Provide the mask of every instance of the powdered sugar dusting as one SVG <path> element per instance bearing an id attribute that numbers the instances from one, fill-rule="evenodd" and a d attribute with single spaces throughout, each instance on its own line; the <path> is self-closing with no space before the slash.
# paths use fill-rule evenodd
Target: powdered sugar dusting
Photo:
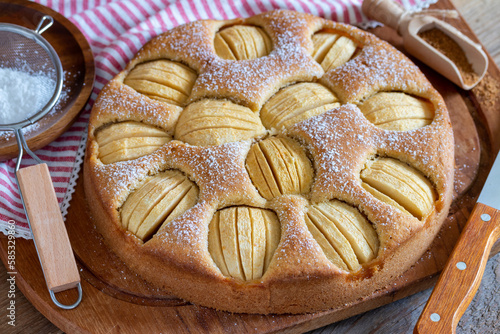
<path id="1" fill-rule="evenodd" d="M 201 226 L 202 224 L 207 225 L 205 219 L 208 218 L 202 213 L 207 210 L 207 203 L 203 201 L 199 201 L 194 207 L 187 211 L 181 216 L 170 223 L 168 227 L 163 230 L 165 231 L 159 231 L 158 235 L 164 238 L 168 236 L 169 238 L 174 240 L 177 243 L 183 243 L 187 246 L 191 246 L 194 244 L 203 244 L 204 234 Z M 191 255 L 195 255 L 200 252 L 194 247 L 188 247 L 192 250 Z"/>
<path id="2" fill-rule="evenodd" d="M 129 67 L 141 62 L 160 59 L 168 59 L 180 62 L 186 64 L 198 72 L 203 71 L 204 66 L 212 60 L 215 56 L 212 44 L 213 35 L 220 22 L 214 21 L 194 21 L 177 27 L 160 35 L 153 39 L 141 49 L 130 64 Z"/>
<path id="3" fill-rule="evenodd" d="M 102 125 L 111 122 L 131 120 L 139 121 L 158 126 L 170 133 L 173 133 L 173 126 L 176 122 L 182 108 L 172 105 L 155 101 L 135 91 L 131 88 L 116 81 L 112 82 L 103 88 L 96 102 L 91 116 L 93 120 L 92 124 L 97 128 Z"/>
<path id="4" fill-rule="evenodd" d="M 310 36 L 322 23 L 302 14 L 274 12 L 261 15 L 257 21 L 273 38 L 273 51 L 267 56 L 251 60 L 235 61 L 219 59 L 213 51 L 213 36 L 223 24 L 212 21 L 192 23 L 178 28 L 155 39 L 134 60 L 143 61 L 164 57 L 186 63 L 198 71 L 198 76 L 188 101 L 193 102 L 205 98 L 225 98 L 246 106 L 257 112 L 274 93 L 284 86 L 296 81 L 319 81 L 335 93 L 344 105 L 296 124 L 281 134 L 298 140 L 310 152 L 315 168 L 315 179 L 310 193 L 301 195 L 281 195 L 267 201 L 260 196 L 251 181 L 244 163 L 253 140 L 241 141 L 206 147 L 194 146 L 174 140 L 152 154 L 132 161 L 95 167 L 94 172 L 107 185 L 102 191 L 119 203 L 144 178 L 170 168 L 180 170 L 200 188 L 198 203 L 158 232 L 145 246 L 167 255 L 178 265 L 197 266 L 193 272 L 214 274 L 206 263 L 208 225 L 216 210 L 230 206 L 243 205 L 272 209 L 276 212 L 282 225 L 282 238 L 271 266 L 281 266 L 277 273 L 287 277 L 308 277 L 322 270 L 330 274 L 338 269 L 325 259 L 304 222 L 304 215 L 308 204 L 338 199 L 358 208 L 373 222 L 381 242 L 380 255 L 408 239 L 416 229 L 421 228 L 422 222 L 377 199 L 362 187 L 360 173 L 371 158 L 377 155 L 393 157 L 414 166 L 439 185 L 438 191 L 445 191 L 447 187 L 441 185 L 451 165 L 442 152 L 450 148 L 451 133 L 443 110 L 439 110 L 433 124 L 420 129 L 403 132 L 381 130 L 369 122 L 355 104 L 379 91 L 403 91 L 409 94 L 433 95 L 434 91 L 421 72 L 405 57 L 387 45 L 363 33 L 356 35 L 362 37 L 361 50 L 354 58 L 339 67 L 324 74 L 322 68 L 312 59 L 307 50 L 311 45 Z M 151 100 L 114 80 L 103 91 L 95 107 L 91 121 L 93 125 L 133 119 L 173 129 L 182 108 L 172 109 Z M 439 135 L 447 136 L 439 145 Z"/>
<path id="5" fill-rule="evenodd" d="M 241 190 L 252 187 L 248 174 L 244 166 L 246 156 L 250 146 L 250 141 L 244 141 L 242 142 L 233 142 L 218 146 L 204 147 L 196 147 L 188 145 L 179 146 L 170 157 L 172 166 L 182 167 L 193 179 L 197 183 L 200 188 L 200 198 L 208 200 L 215 199 L 222 202 L 231 203 L 238 203 L 244 195 Z"/>
<path id="6" fill-rule="evenodd" d="M 105 199 L 109 200 L 108 204 L 113 208 L 120 207 L 132 190 L 138 186 L 139 182 L 149 175 L 159 172 L 160 168 L 161 155 L 158 150 L 153 154 L 129 161 L 121 161 L 106 165 L 100 164 L 96 164 L 93 170 L 97 179 L 106 185 L 106 187 L 100 187 Z"/>
<path id="7" fill-rule="evenodd" d="M 192 93 L 191 101 L 207 97 L 227 98 L 240 103 L 257 111 L 268 98 L 284 85 L 297 81 L 311 81 L 323 75 L 323 69 L 309 56 L 304 46 L 311 42 L 305 39 L 309 37 L 306 32 L 310 23 L 302 17 L 291 14 L 291 18 L 284 18 L 277 16 L 278 12 L 274 12 L 268 15 L 263 15 L 262 18 L 270 30 L 277 33 L 271 33 L 275 38 L 272 52 L 267 56 L 251 60 L 235 61 L 225 60 L 215 57 L 199 76 Z"/>
<path id="8" fill-rule="evenodd" d="M 390 47 L 381 48 L 370 45 L 364 46 L 360 55 L 336 69 L 327 73 L 325 77 L 326 81 L 333 84 L 335 90 L 342 93 L 347 101 L 358 101 L 378 91 L 408 91 L 415 94 L 424 92 L 432 88 L 419 69 L 404 56 L 401 54 L 393 51 Z"/>
<path id="9" fill-rule="evenodd" d="M 380 136 L 377 144 L 379 151 L 391 156 L 396 156 L 423 172 L 433 183 L 439 194 L 444 195 L 444 191 L 448 188 L 447 179 L 447 175 L 450 171 L 442 166 L 448 166 L 453 155 L 449 150 L 453 145 L 453 139 L 451 129 L 443 126 L 441 122 L 435 122 L 433 124 L 415 130 L 403 132 L 389 131 L 385 131 L 383 136 Z"/>
<path id="10" fill-rule="evenodd" d="M 324 261 L 320 255 L 321 250 L 308 231 L 307 227 L 303 222 L 303 218 L 307 202 L 305 199 L 294 196 L 282 197 L 273 207 L 279 218 L 282 225 L 282 237 L 281 242 L 274 256 L 274 265 L 278 267 L 284 265 L 288 267 L 292 266 L 306 275 L 313 273 L 319 269 L 322 270 L 326 268 L 330 270 L 337 267 L 332 265 L 329 261 Z"/>
<path id="11" fill-rule="evenodd" d="M 299 136 L 307 145 L 314 158 L 317 176 L 313 188 L 312 200 L 327 199 L 344 192 L 352 193 L 355 189 L 349 181 L 356 177 L 353 175 L 365 161 L 367 155 L 363 152 L 371 152 L 375 150 L 375 145 L 373 133 L 373 127 L 362 115 L 356 105 L 348 104 L 298 124 L 290 130 L 290 134 Z"/>
<path id="12" fill-rule="evenodd" d="M 289 43 L 274 51 L 268 56 L 251 60 L 237 61 L 227 61 L 219 59 L 205 72 L 200 75 L 193 89 L 191 100 L 197 100 L 204 97 L 224 97 L 243 104 L 254 110 L 259 110 L 263 103 L 275 92 L 284 85 L 291 82 L 312 80 L 322 74 L 321 68 L 299 46 Z"/>

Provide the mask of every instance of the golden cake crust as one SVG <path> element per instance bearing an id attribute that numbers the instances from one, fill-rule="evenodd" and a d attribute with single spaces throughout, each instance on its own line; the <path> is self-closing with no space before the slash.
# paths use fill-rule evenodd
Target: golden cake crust
<path id="1" fill-rule="evenodd" d="M 383 288 L 417 261 L 430 244 L 447 215 L 452 195 L 454 150 L 452 129 L 443 99 L 411 61 L 387 43 L 354 27 L 291 11 L 279 10 L 247 18 L 228 21 L 196 21 L 173 29 L 149 41 L 122 71 L 103 88 L 91 112 L 84 169 L 85 193 L 95 225 L 111 249 L 133 270 L 152 283 L 194 303 L 232 312 L 259 313 L 299 313 L 344 307 Z M 223 100 L 249 109 L 258 116 L 261 109 L 281 89 L 301 82 L 315 82 L 325 87 L 335 95 L 340 106 L 309 115 L 306 119 L 279 129 L 264 127 L 247 138 L 235 132 L 227 143 L 208 144 L 203 142 L 185 143 L 177 137 L 176 127 L 186 107 L 206 99 Z M 226 208 L 241 206 L 266 209 L 275 213 L 281 226 L 280 241 L 262 278 L 245 281 L 224 275 L 215 263 L 208 246 L 209 227 L 215 213 Z M 342 269 L 332 263 L 311 233 L 306 222 L 310 205 L 338 200 L 355 208 L 366 218 L 376 232 L 379 244 L 375 256 L 353 271 Z M 144 241 L 122 226 L 121 209 L 132 191 L 137 191 L 150 177 L 167 170 L 179 170 L 199 189 L 196 204 L 167 224 L 163 224 L 150 239 Z M 248 172 L 247 157 L 255 143 L 270 138 L 290 138 L 302 147 L 313 168 L 313 182 L 306 190 L 265 199 Z M 361 173 L 370 166 L 370 161 L 381 158 L 395 159 L 417 171 L 432 185 L 435 199 L 431 209 L 420 219 L 374 196 L 361 179 Z M 198 74 L 189 96 L 177 105 L 148 97 L 123 83 L 137 65 L 160 59 L 182 63 Z M 426 125 L 407 131 L 394 131 L 383 129 L 367 120 L 360 108 L 364 101 L 380 92 L 398 92 L 423 100 L 434 108 L 434 117 Z M 170 140 L 149 154 L 133 159 L 104 164 L 99 157 L 100 149 L 96 134 L 104 128 L 126 121 L 138 122 L 160 128 Z M 273 49 L 269 55 L 249 60 L 227 60 L 219 58 L 214 47 L 214 37 L 221 28 L 243 24 L 260 27 L 271 38 Z M 317 31 L 334 32 L 355 42 L 356 50 L 348 61 L 326 72 L 311 56 L 315 48 L 311 38 Z"/>

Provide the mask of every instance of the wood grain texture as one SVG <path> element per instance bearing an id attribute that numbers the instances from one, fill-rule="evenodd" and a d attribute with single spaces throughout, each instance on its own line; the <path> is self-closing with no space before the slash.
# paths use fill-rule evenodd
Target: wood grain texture
<path id="1" fill-rule="evenodd" d="M 440 333 L 456 333 L 456 327 L 461 317 L 474 297 L 481 281 L 491 248 L 500 235 L 500 211 L 478 202 L 474 208 L 464 229 L 445 267 L 442 272 L 424 309 L 415 327 L 415 334 L 423 334 L 435 332 Z M 483 215 L 487 216 L 483 220 Z"/>
<path id="2" fill-rule="evenodd" d="M 370 13 L 369 18 L 377 21 L 392 29 L 397 30 L 400 24 L 400 19 L 404 12 L 403 7 L 391 0 L 364 0 L 362 5 L 362 9 L 364 13 Z"/>
<path id="3" fill-rule="evenodd" d="M 30 225 L 36 244 L 46 283 L 48 289 L 54 292 L 58 292 L 73 288 L 75 288 L 80 281 L 79 275 L 71 246 L 52 183 L 47 164 L 43 163 L 23 168 L 18 171 L 17 175 L 20 189 L 23 195 L 26 211 L 30 220 Z"/>
<path id="4" fill-rule="evenodd" d="M 358 315 L 317 330 L 313 333 L 412 333 L 415 324 L 430 293 L 430 290 L 422 291 L 402 300 L 397 300 L 433 285 L 433 280 L 425 280 L 416 286 L 405 286 L 405 278 L 401 278 L 393 290 L 377 299 L 378 305 L 373 303 L 355 311 L 361 312 L 385 303 L 392 303 L 383 307 Z M 488 130 L 479 120 L 484 119 L 478 109 L 483 101 L 467 96 L 462 96 L 462 92 L 449 85 L 445 93 L 439 88 L 449 106 L 459 105 L 459 110 L 465 109 L 472 113 L 472 118 L 464 113 L 452 114 L 452 122 L 455 114 L 458 124 L 470 124 L 471 118 L 477 125 L 477 134 L 463 141 L 456 149 L 463 156 L 469 153 L 469 160 L 460 161 L 461 165 L 457 165 L 457 171 L 461 171 L 462 175 L 461 181 L 455 184 L 455 198 L 470 191 L 477 194 L 485 177 L 484 172 L 489 166 L 489 144 L 477 138 L 488 137 Z M 229 332 L 262 332 L 265 328 L 278 330 L 288 328 L 288 332 L 303 332 L 339 320 L 321 313 L 314 323 L 297 323 L 297 316 L 268 316 L 259 319 L 259 316 L 249 316 L 237 320 L 223 312 L 208 312 L 207 308 L 195 307 L 188 312 L 189 305 L 180 305 L 175 308 L 176 312 L 159 314 L 163 317 L 172 317 L 175 324 L 198 324 L 203 330 L 216 332 L 222 328 Z M 488 262 L 483 282 L 473 303 L 463 317 L 459 325 L 459 333 L 494 333 L 499 331 L 500 279 L 500 255 Z M 86 301 L 87 293 L 104 292 L 100 298 L 92 297 L 91 303 L 105 303 L 113 316 L 120 316 L 122 320 L 109 325 L 109 333 L 121 332 L 130 324 L 136 322 L 143 323 L 152 318 L 147 312 L 154 312 L 157 307 L 147 307 L 146 311 L 136 312 L 135 303 L 127 303 L 130 307 L 129 313 L 115 310 L 125 298 L 132 298 L 124 288 L 130 289 L 133 284 L 125 284 L 126 279 L 114 278 L 114 284 L 110 286 L 99 286 L 97 282 L 109 278 L 94 276 L 86 267 L 79 267 L 82 276 L 87 283 L 84 287 Z M 442 250 L 442 254 L 437 254 L 426 265 L 427 271 L 443 266 L 470 212 L 475 198 L 473 196 L 459 199 L 454 205 L 455 215 L 451 223 L 445 226 L 449 239 L 436 241 L 433 247 Z M 40 333 L 62 333 L 52 325 L 17 291 L 17 327 L 13 329 L 4 322 L 0 321 L 0 332 L 13 333 L 35 332 Z M 500 13 L 500 8 L 492 6 L 496 0 L 470 2 L 480 7 L 479 11 L 490 14 L 496 10 L 495 19 Z M 105 321 L 106 316 L 89 306 L 81 317 L 92 317 L 94 321 Z M 0 277 L 0 296 L 6 295 L 9 288 L 5 275 Z M 41 274 L 37 270 L 37 263 L 27 255 L 19 261 L 27 261 L 34 271 L 34 275 Z M 52 309 L 53 305 L 46 301 L 32 301 L 38 308 Z M 19 240 L 19 249 L 29 248 L 30 241 Z M 56 323 L 62 320 L 58 314 L 51 312 L 49 318 Z M 0 308 L 5 311 L 8 299 L 0 297 Z M 23 287 L 27 295 L 42 286 Z M 482 157 L 483 163 L 479 165 L 473 163 L 475 157 Z M 257 319 L 262 327 L 256 328 L 251 326 Z M 397 37 L 386 36 L 397 44 Z M 76 328 L 68 327 L 66 332 L 74 332 Z M 346 309 L 343 316 L 353 311 Z M 422 259 L 432 256 L 427 253 Z M 27 284 L 21 280 L 18 285 Z M 101 273 L 109 272 L 102 268 Z"/>
<path id="5" fill-rule="evenodd" d="M 73 23 L 60 14 L 48 8 L 33 2 L 18 0 L 4 1 L 0 0 L 0 22 L 15 24 L 31 29 L 35 29 L 43 14 L 48 14 L 54 18 L 54 24 L 46 31 L 42 35 L 54 48 L 59 56 L 64 72 L 64 79 L 63 90 L 60 100 L 50 112 L 37 122 L 35 127 L 29 126 L 33 129 L 25 132 L 25 137 L 30 148 L 34 151 L 47 145 L 69 129 L 78 116 L 88 100 L 92 91 L 94 79 L 95 67 L 93 55 L 89 45 L 84 36 Z M 13 131 L 0 132 L 0 161 L 16 157 L 18 150 Z"/>

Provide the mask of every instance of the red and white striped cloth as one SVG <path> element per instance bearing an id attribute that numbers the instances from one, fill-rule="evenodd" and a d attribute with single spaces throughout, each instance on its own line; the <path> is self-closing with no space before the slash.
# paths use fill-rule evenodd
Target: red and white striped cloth
<path id="1" fill-rule="evenodd" d="M 85 0 L 81 1 L 63 0 L 35 0 L 53 9 L 67 17 L 81 30 L 88 40 L 95 56 L 96 66 L 96 75 L 94 88 L 89 102 L 80 117 L 69 130 L 52 143 L 36 152 L 41 159 L 48 163 L 55 189 L 63 215 L 66 215 L 83 157 L 86 138 L 86 129 L 91 107 L 102 87 L 122 69 L 143 44 L 158 34 L 181 24 L 200 19 L 213 19 L 224 20 L 239 17 L 246 17 L 274 9 L 285 8 L 303 12 L 308 12 L 331 20 L 355 24 L 367 22 L 360 8 L 362 0 L 182 0 L 176 1 L 154 0 Z M 14 176 L 15 159 L 0 163 L 0 230 L 6 233 L 9 221 L 16 221 L 16 235 L 26 238 L 31 238 Z M 399 0 L 406 8 L 416 10 L 426 7 L 437 0 Z M 22 167 L 31 165 L 35 163 L 30 157 L 24 157 Z"/>

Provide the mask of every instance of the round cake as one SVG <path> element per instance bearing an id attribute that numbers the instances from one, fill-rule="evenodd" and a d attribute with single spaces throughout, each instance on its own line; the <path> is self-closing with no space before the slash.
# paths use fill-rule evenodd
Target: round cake
<path id="1" fill-rule="evenodd" d="M 208 20 L 192 22 L 175 28 L 150 40 L 120 73 L 103 88 L 91 112 L 84 170 L 84 185 L 91 216 L 108 246 L 134 271 L 150 283 L 192 303 L 233 312 L 258 313 L 301 313 L 348 306 L 387 286 L 421 257 L 446 219 L 452 196 L 454 156 L 453 134 L 444 100 L 408 58 L 384 41 L 355 27 L 292 11 L 278 10 L 247 18 L 227 21 Z"/>

